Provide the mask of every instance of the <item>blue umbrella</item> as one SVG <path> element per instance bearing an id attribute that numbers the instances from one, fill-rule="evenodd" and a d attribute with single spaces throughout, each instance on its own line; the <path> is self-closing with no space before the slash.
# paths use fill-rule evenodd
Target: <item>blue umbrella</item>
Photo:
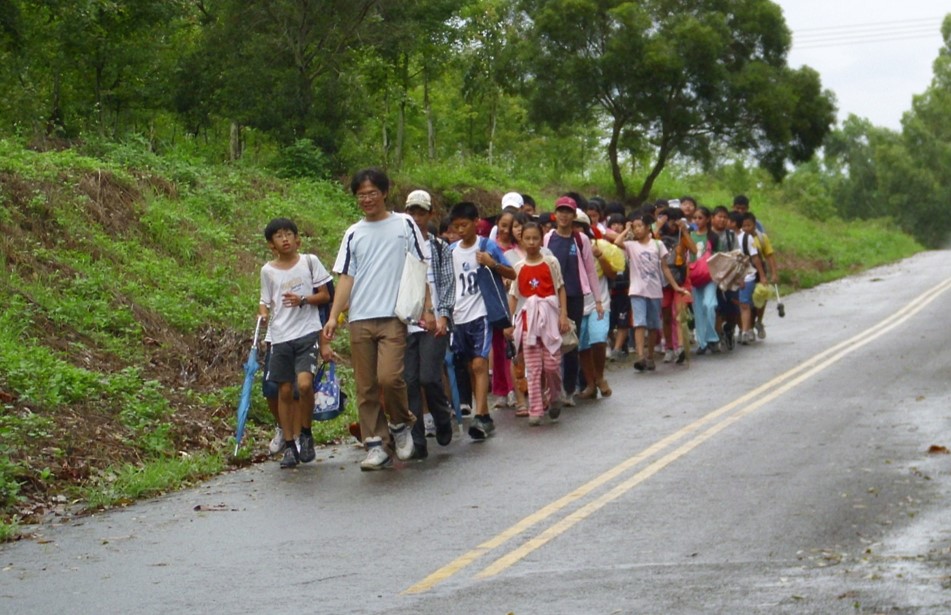
<path id="1" fill-rule="evenodd" d="M 258 337 L 262 319 L 259 315 L 255 330 L 253 343 L 248 358 L 243 367 L 245 375 L 237 412 L 237 422 L 235 455 L 237 455 L 244 432 L 247 417 L 251 402 L 251 395 L 255 373 L 259 369 L 259 364 L 257 360 L 258 346 Z"/>

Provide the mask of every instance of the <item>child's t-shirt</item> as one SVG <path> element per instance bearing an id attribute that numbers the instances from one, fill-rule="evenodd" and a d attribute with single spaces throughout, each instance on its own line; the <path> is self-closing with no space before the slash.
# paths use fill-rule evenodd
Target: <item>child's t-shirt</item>
<path id="1" fill-rule="evenodd" d="M 759 254 L 758 246 L 754 236 L 748 236 L 745 232 L 741 231 L 737 237 L 738 243 L 745 252 L 750 258 Z M 744 279 L 745 282 L 755 281 L 757 277 L 757 273 L 754 267 L 753 272 L 746 275 Z"/>
<path id="2" fill-rule="evenodd" d="M 314 293 L 313 289 L 328 283 L 332 278 L 317 256 L 304 254 L 299 256 L 297 263 L 289 269 L 281 269 L 268 262 L 261 268 L 260 303 L 269 309 L 268 337 L 273 345 L 297 339 L 318 331 L 322 328 L 318 307 L 314 305 L 287 307 L 283 305 L 283 294 L 290 293 L 307 297 Z"/>
<path id="3" fill-rule="evenodd" d="M 668 251 L 660 240 L 651 239 L 648 243 L 644 244 L 638 241 L 624 241 L 624 247 L 627 254 L 630 268 L 630 288 L 628 294 L 632 296 L 640 296 L 655 299 L 663 298 L 663 276 L 661 266 L 661 259 L 666 258 Z"/>
<path id="4" fill-rule="evenodd" d="M 560 265 L 556 257 L 550 254 L 543 255 L 540 263 L 531 264 L 523 260 L 515 265 L 516 279 L 509 289 L 509 294 L 517 299 L 516 313 L 522 310 L 524 303 L 529 297 L 536 296 L 545 298 L 556 295 L 559 288 L 564 286 Z M 524 327 L 528 323 L 523 323 Z"/>
<path id="5" fill-rule="evenodd" d="M 462 247 L 461 241 L 454 242 L 451 247 L 456 294 L 456 299 L 453 314 L 453 323 L 460 324 L 471 322 L 487 315 L 486 307 L 477 282 L 477 271 L 480 266 L 476 257 L 483 240 L 478 238 L 471 247 L 466 248 Z M 490 240 L 485 240 L 485 251 L 498 263 L 502 265 L 508 265 L 506 258 L 496 243 Z"/>

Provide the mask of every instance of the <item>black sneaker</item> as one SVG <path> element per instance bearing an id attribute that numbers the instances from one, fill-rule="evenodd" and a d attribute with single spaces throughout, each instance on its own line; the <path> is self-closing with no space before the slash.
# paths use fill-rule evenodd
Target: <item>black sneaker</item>
<path id="1" fill-rule="evenodd" d="M 733 326 L 725 326 L 723 331 L 726 349 L 732 351 L 735 347 L 735 331 Z"/>
<path id="2" fill-rule="evenodd" d="M 299 440 L 300 446 L 299 460 L 303 463 L 308 463 L 314 461 L 316 456 L 313 437 L 312 435 L 302 433 Z"/>
<path id="3" fill-rule="evenodd" d="M 476 415 L 473 419 L 468 431 L 469 434 L 472 439 L 478 441 L 484 441 L 494 429 L 494 422 L 492 422 L 490 418 L 480 415 Z"/>
<path id="4" fill-rule="evenodd" d="M 648 365 L 646 359 L 638 358 L 633 365 L 634 369 L 638 371 L 638 372 L 642 372 L 646 370 Z"/>
<path id="5" fill-rule="evenodd" d="M 422 447 L 419 443 L 415 443 L 413 455 L 409 459 L 416 460 L 425 460 L 428 456 L 428 449 L 424 441 Z"/>
<path id="6" fill-rule="evenodd" d="M 446 446 L 451 443 L 453 436 L 453 429 L 451 420 L 444 422 L 444 424 L 436 426 L 436 442 L 441 446 Z"/>
<path id="7" fill-rule="evenodd" d="M 296 467 L 300 462 L 298 451 L 296 450 L 296 446 L 286 446 L 283 457 L 280 463 L 280 468 L 284 469 Z"/>
<path id="8" fill-rule="evenodd" d="M 679 349 L 679 350 L 675 360 L 675 364 L 683 364 L 687 357 L 686 350 L 683 348 Z"/>

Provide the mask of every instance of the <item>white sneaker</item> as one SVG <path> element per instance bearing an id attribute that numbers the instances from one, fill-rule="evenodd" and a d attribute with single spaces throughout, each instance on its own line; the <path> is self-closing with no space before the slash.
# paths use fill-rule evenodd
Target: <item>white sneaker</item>
<path id="1" fill-rule="evenodd" d="M 408 460 L 412 458 L 415 452 L 415 446 L 412 438 L 411 429 L 404 423 L 396 425 L 390 424 L 389 427 L 394 439 L 395 448 L 397 457 L 401 460 Z"/>
<path id="2" fill-rule="evenodd" d="M 514 390 L 509 392 L 506 398 L 507 406 L 513 408 L 516 406 L 517 402 L 515 391 Z"/>
<path id="3" fill-rule="evenodd" d="M 273 455 L 277 454 L 283 451 L 285 447 L 285 442 L 282 429 L 278 426 L 275 431 L 275 434 L 269 444 L 269 452 Z"/>
<path id="4" fill-rule="evenodd" d="M 561 397 L 562 406 L 567 407 L 576 407 L 575 399 L 573 394 L 566 394 Z"/>
<path id="5" fill-rule="evenodd" d="M 436 437 L 436 429 L 434 420 L 431 414 L 425 414 L 423 418 L 424 420 L 424 429 L 425 437 Z"/>
<path id="6" fill-rule="evenodd" d="M 754 323 L 755 330 L 756 328 L 756 333 L 759 339 L 766 339 L 766 332 L 764 324 L 758 321 Z"/>
<path id="7" fill-rule="evenodd" d="M 666 363 L 670 363 L 674 361 L 676 357 L 675 353 L 673 349 L 669 349 L 665 351 L 663 362 Z"/>
<path id="8" fill-rule="evenodd" d="M 369 445 L 367 457 L 360 463 L 361 471 L 367 471 L 381 470 L 392 464 L 391 458 L 384 450 L 382 443 L 378 443 Z"/>

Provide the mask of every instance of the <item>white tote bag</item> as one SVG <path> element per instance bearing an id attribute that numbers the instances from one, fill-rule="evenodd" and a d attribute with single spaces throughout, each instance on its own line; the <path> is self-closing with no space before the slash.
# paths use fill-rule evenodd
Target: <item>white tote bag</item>
<path id="1" fill-rule="evenodd" d="M 395 308 L 395 315 L 406 324 L 417 324 L 422 318 L 426 292 L 428 267 L 418 240 L 415 224 L 412 219 L 406 216 L 410 236 L 412 237 L 414 246 L 407 251 L 401 276 L 400 285 Z"/>

